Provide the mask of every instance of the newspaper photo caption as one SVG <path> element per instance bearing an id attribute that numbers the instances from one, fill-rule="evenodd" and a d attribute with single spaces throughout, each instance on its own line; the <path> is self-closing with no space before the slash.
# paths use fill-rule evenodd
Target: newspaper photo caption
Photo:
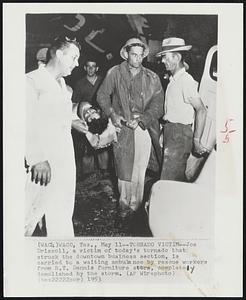
<path id="1" fill-rule="evenodd" d="M 179 281 L 188 276 L 192 276 L 199 281 L 208 280 L 211 266 L 211 254 L 207 245 L 210 240 L 155 240 L 151 239 L 121 240 L 105 240 L 101 239 L 91 240 L 86 240 L 63 241 L 55 241 L 37 240 L 36 247 L 37 280 L 40 282 L 70 282 L 97 283 L 110 281 L 111 282 L 131 281 L 133 278 L 142 281 L 148 280 L 149 281 Z"/>

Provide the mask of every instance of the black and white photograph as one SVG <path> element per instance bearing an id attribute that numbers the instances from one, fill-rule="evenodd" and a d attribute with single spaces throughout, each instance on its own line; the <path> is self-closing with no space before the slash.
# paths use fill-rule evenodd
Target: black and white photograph
<path id="1" fill-rule="evenodd" d="M 241 192 L 242 172 L 242 4 L 203 4 L 199 7 L 192 4 L 128 3 L 32 4 L 5 4 L 4 19 L 4 140 L 4 185 L 5 293 L 10 296 L 204 296 L 240 295 L 242 284 L 240 275 L 242 232 L 242 196 Z M 19 261 L 18 273 L 10 262 L 14 256 Z M 238 254 L 233 263 L 229 249 L 236 249 Z M 18 281 L 23 269 L 22 281 L 30 282 L 30 288 Z M 235 282 L 229 287 L 228 280 L 233 277 Z M 225 269 L 229 269 L 230 276 L 226 277 Z M 228 215 L 234 221 L 228 224 Z M 230 235 L 225 238 L 229 227 Z M 147 292 L 146 283 L 150 284 Z"/>
<path id="2" fill-rule="evenodd" d="M 171 234 L 198 237 L 208 234 L 213 215 L 216 145 L 216 119 L 217 46 L 218 16 L 214 15 L 84 14 L 79 12 L 75 14 L 26 14 L 26 76 L 27 80 L 26 147 L 25 167 L 27 171 L 25 235 L 45 235 L 49 237 L 98 236 L 153 236 L 167 237 Z M 196 216 L 193 220 L 185 217 L 191 209 Z M 62 53 L 72 48 L 67 57 Z"/>

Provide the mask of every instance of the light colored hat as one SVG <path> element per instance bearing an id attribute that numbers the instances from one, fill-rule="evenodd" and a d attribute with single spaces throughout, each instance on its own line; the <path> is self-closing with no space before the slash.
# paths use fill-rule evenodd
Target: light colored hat
<path id="1" fill-rule="evenodd" d="M 128 40 L 125 45 L 121 48 L 120 52 L 120 56 L 125 60 L 127 60 L 127 54 L 126 47 L 129 46 L 138 46 L 134 44 L 138 44 L 144 47 L 144 53 L 143 58 L 147 57 L 149 53 L 149 47 L 139 39 L 137 38 L 132 38 Z"/>
<path id="2" fill-rule="evenodd" d="M 46 62 L 47 60 L 47 54 L 48 48 L 42 48 L 37 52 L 36 57 L 36 58 L 39 62 L 40 61 Z"/>
<path id="3" fill-rule="evenodd" d="M 156 54 L 156 57 L 159 57 L 168 52 L 183 51 L 187 51 L 191 49 L 192 47 L 192 45 L 185 45 L 185 41 L 183 39 L 179 38 L 172 37 L 174 38 L 168 38 L 163 40 L 162 45 L 162 51 Z"/>

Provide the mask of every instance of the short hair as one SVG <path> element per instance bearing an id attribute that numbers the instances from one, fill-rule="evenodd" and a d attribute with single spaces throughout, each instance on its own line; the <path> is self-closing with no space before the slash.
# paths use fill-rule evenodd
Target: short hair
<path id="1" fill-rule="evenodd" d="M 85 65 L 86 66 L 88 62 L 92 62 L 96 63 L 96 66 L 98 66 L 98 64 L 97 59 L 92 59 L 94 58 L 91 59 L 92 58 L 86 59 L 84 66 Z"/>
<path id="2" fill-rule="evenodd" d="M 130 52 L 128 51 L 130 51 L 132 47 L 138 46 L 143 48 L 143 52 L 145 50 L 145 46 L 143 44 L 139 43 L 134 43 L 132 44 L 125 47 L 127 48 L 125 48 L 128 53 Z"/>
<path id="3" fill-rule="evenodd" d="M 98 119 L 91 119 L 91 121 L 89 122 L 87 122 L 88 130 L 93 134 L 99 134 L 99 135 L 103 133 L 107 127 L 109 121 L 107 117 L 101 117 Z"/>
<path id="4" fill-rule="evenodd" d="M 79 42 L 77 42 L 76 38 L 72 39 L 68 38 L 70 37 L 64 36 L 63 35 L 54 39 L 48 51 L 48 55 L 49 60 L 54 56 L 57 50 L 63 50 L 67 48 L 72 44 L 76 46 L 79 50 L 81 50 L 81 46 L 80 46 Z"/>

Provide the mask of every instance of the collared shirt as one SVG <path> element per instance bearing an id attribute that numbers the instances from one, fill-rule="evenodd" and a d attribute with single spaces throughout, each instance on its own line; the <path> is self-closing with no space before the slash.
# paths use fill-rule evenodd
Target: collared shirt
<path id="1" fill-rule="evenodd" d="M 187 125 L 188 124 L 192 124 L 194 121 L 194 111 L 193 107 L 190 103 L 190 98 L 198 98 L 200 97 L 197 90 L 198 84 L 193 78 L 192 76 L 185 71 L 185 68 L 181 68 L 175 75 L 170 77 L 170 81 L 167 87 L 165 98 L 165 112 L 164 119 L 174 123 L 179 123 Z"/>
<path id="2" fill-rule="evenodd" d="M 132 74 L 130 70 L 129 65 L 125 65 L 128 72 L 129 80 L 129 107 L 132 114 L 132 115 L 137 114 L 142 114 L 144 110 L 145 104 L 144 106 L 143 93 L 143 88 L 142 83 L 143 71 L 142 67 L 140 67 L 140 71 L 134 76 Z"/>

